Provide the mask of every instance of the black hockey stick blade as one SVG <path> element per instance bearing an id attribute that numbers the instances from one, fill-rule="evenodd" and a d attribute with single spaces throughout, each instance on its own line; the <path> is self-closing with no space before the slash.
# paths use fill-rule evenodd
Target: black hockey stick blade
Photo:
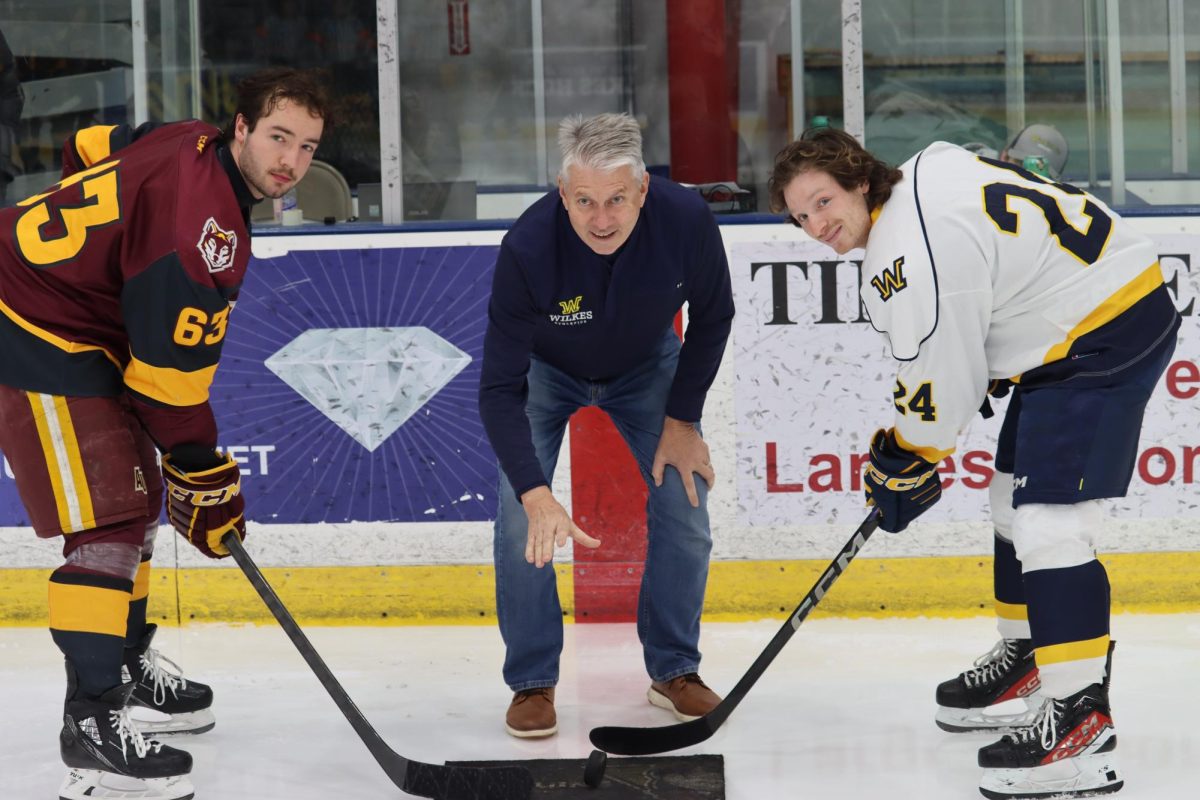
<path id="1" fill-rule="evenodd" d="M 589 737 L 594 747 L 612 754 L 636 756 L 647 755 L 677 750 L 704 742 L 717 731 L 773 661 L 807 616 L 820 601 L 878 527 L 878 511 L 873 509 L 839 552 L 788 619 L 730 693 L 709 713 L 694 720 L 667 726 L 649 728 L 605 726 L 591 730 Z"/>
<path id="2" fill-rule="evenodd" d="M 493 767 L 466 767 L 432 764 L 407 759 L 390 748 L 366 719 L 332 673 L 244 548 L 239 538 L 232 531 L 221 540 L 294 645 L 387 776 L 398 787 L 408 794 L 438 800 L 528 800 L 535 782 L 529 770 L 515 766 Z"/>

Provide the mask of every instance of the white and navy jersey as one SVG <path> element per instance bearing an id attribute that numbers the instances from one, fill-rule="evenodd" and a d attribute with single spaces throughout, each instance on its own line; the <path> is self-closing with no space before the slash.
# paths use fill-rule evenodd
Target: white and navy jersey
<path id="1" fill-rule="evenodd" d="M 1014 379 L 1046 365 L 1090 354 L 1071 351 L 1080 338 L 1116 319 L 1164 283 L 1154 245 L 1097 199 L 1075 187 L 1045 179 L 1014 165 L 978 156 L 943 141 L 924 149 L 901 167 L 904 176 L 882 208 L 876 211 L 866 247 L 861 295 L 873 326 L 887 337 L 894 357 L 901 362 L 895 389 L 896 429 L 900 442 L 933 463 L 953 451 L 957 436 L 980 407 L 991 379 Z M 1177 321 L 1163 320 L 1163 330 Z"/>

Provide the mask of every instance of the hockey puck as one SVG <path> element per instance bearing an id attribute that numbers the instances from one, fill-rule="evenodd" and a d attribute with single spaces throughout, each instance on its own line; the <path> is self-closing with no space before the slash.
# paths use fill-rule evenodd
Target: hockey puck
<path id="1" fill-rule="evenodd" d="M 603 778 L 607 762 L 607 755 L 603 752 L 599 750 L 593 750 L 588 758 L 584 773 L 584 783 L 591 788 L 597 788 L 600 784 Z"/>

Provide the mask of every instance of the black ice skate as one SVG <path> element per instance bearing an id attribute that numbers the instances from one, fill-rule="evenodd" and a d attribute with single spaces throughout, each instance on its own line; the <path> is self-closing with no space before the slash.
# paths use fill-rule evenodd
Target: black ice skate
<path id="1" fill-rule="evenodd" d="M 939 685 L 936 692 L 938 707 L 934 722 L 948 732 L 1007 731 L 1030 724 L 1037 715 L 1041 703 L 1032 698 L 1040 684 L 1030 639 L 1002 639 L 992 650 L 975 661 L 975 667 Z M 991 708 L 1002 703 L 1009 704 L 1002 708 Z"/>
<path id="2" fill-rule="evenodd" d="M 68 667 L 68 699 L 65 704 L 63 729 L 60 734 L 60 749 L 63 760 L 70 770 L 59 791 L 60 800 L 97 800 L 101 798 L 126 798 L 130 800 L 186 800 L 193 797 L 194 791 L 188 776 L 192 766 L 192 756 L 186 752 L 143 738 L 130 719 L 127 706 L 134 685 L 123 684 L 107 691 L 97 699 L 72 698 L 76 691 L 73 671 Z"/>
<path id="3" fill-rule="evenodd" d="M 1107 685 L 1093 684 L 1063 700 L 1047 699 L 1034 723 L 1006 735 L 999 741 L 979 749 L 978 764 L 985 769 L 980 785 L 981 794 L 993 800 L 1007 800 L 1011 798 L 1061 798 L 1086 797 L 1116 792 L 1123 786 L 1114 757 L 1117 739 L 1109 707 Z"/>
<path id="4" fill-rule="evenodd" d="M 178 665 L 149 646 L 158 626 L 148 623 L 143 638 L 133 647 L 127 647 L 124 652 L 125 662 L 122 668 L 122 678 L 135 683 L 131 702 L 131 717 L 142 733 L 155 735 L 176 734 L 198 734 L 212 729 L 216 723 L 211 708 L 213 697 L 212 689 L 205 684 L 185 679 Z"/>

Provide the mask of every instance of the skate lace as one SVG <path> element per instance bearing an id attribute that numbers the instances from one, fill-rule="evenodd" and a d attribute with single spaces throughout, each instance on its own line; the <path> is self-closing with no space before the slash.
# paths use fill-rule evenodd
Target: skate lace
<path id="1" fill-rule="evenodd" d="M 964 673 L 964 682 L 968 688 L 990 682 L 998 678 L 1000 674 L 1009 668 L 1013 663 L 1017 648 L 1016 640 L 1002 639 L 987 653 L 980 657 L 974 662 L 975 668 Z"/>
<path id="2" fill-rule="evenodd" d="M 121 709 L 110 711 L 110 720 L 120 743 L 122 756 L 127 758 L 127 744 L 132 744 L 135 753 L 138 758 L 143 758 L 152 750 L 156 753 L 160 751 L 163 745 L 155 739 L 146 739 L 132 722 L 128 706 Z"/>
<path id="3" fill-rule="evenodd" d="M 1065 706 L 1060 700 L 1047 699 L 1039 712 L 1039 716 L 1029 725 L 1018 729 L 1007 735 L 1015 741 L 1021 743 L 1027 743 L 1040 736 L 1040 742 L 1044 750 L 1049 751 L 1054 747 L 1056 740 L 1058 723 L 1065 713 Z"/>
<path id="4" fill-rule="evenodd" d="M 186 688 L 187 682 L 179 665 L 152 648 L 148 648 L 145 653 L 140 656 L 140 661 L 144 676 L 153 682 L 153 698 L 156 705 L 161 705 L 165 700 L 167 691 L 176 696 L 179 688 Z M 164 664 L 170 666 L 170 671 L 165 668 Z"/>

